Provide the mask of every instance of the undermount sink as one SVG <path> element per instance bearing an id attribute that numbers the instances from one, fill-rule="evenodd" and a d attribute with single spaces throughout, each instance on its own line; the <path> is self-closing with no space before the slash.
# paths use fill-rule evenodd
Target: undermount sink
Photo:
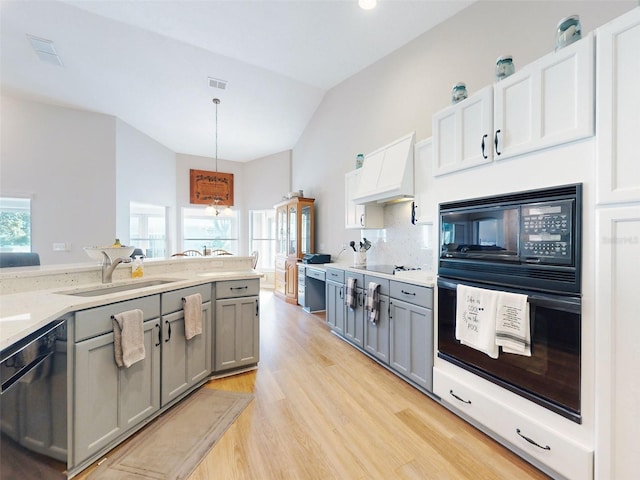
<path id="1" fill-rule="evenodd" d="M 99 296 L 128 291 L 135 290 L 148 287 L 161 285 L 181 281 L 178 279 L 167 280 L 158 279 L 139 282 L 116 285 L 107 285 L 100 287 L 96 287 L 89 289 L 60 292 L 60 294 L 85 297 Z"/>

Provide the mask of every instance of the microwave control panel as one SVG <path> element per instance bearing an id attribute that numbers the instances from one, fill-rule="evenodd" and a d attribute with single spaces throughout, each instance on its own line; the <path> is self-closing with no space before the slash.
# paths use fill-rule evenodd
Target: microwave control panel
<path id="1" fill-rule="evenodd" d="M 522 205 L 520 220 L 520 251 L 521 257 L 525 262 L 538 263 L 572 264 L 573 248 L 573 240 L 572 236 L 573 228 L 572 222 L 573 200 L 560 200 L 533 204 Z"/>

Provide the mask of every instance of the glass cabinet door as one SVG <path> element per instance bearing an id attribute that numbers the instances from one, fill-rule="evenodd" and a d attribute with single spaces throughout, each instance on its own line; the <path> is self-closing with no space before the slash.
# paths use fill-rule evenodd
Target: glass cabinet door
<path id="1" fill-rule="evenodd" d="M 302 254 L 311 253 L 311 229 L 312 217 L 311 206 L 307 205 L 301 208 L 301 239 L 300 246 Z"/>
<path id="2" fill-rule="evenodd" d="M 287 237 L 288 239 L 287 230 L 287 210 L 286 206 L 277 209 L 277 226 L 276 253 L 284 255 L 287 254 Z"/>
<path id="3" fill-rule="evenodd" d="M 297 237 L 298 233 L 297 228 L 297 206 L 292 204 L 289 208 L 288 245 L 289 243 L 288 255 L 297 255 Z"/>

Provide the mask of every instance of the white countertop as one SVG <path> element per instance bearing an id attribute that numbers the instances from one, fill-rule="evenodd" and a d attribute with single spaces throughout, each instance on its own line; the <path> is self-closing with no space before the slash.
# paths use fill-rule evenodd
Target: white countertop
<path id="1" fill-rule="evenodd" d="M 426 287 L 430 288 L 434 288 L 435 284 L 435 277 L 433 273 L 426 270 L 414 270 L 396 271 L 395 274 L 387 274 L 350 266 L 347 264 L 331 263 L 329 264 L 324 264 L 324 268 L 333 268 L 351 272 L 383 278 Z"/>
<path id="2" fill-rule="evenodd" d="M 0 275 L 0 280 L 8 284 L 14 279 L 18 284 L 17 292 L 0 294 L 0 351 L 49 323 L 71 312 L 98 306 L 201 284 L 227 280 L 262 278 L 262 274 L 251 269 L 251 257 L 238 257 L 223 259 L 227 266 L 217 257 L 203 257 L 198 261 L 182 259 L 156 262 L 148 275 L 145 264 L 145 277 L 137 279 L 130 279 L 130 265 L 119 265 L 120 272 L 112 284 L 103 284 L 98 281 L 67 281 L 68 276 L 78 274 L 95 273 L 99 279 L 101 267 L 97 265 L 68 265 L 36 269 L 28 267 L 23 272 L 21 267 L 8 269 Z M 76 296 L 68 294 L 82 290 L 119 285 L 141 283 L 156 279 L 161 280 L 171 280 L 167 283 L 131 290 L 95 296 Z M 25 282 L 34 286 L 33 290 L 25 291 Z M 10 285 L 5 285 L 4 291 L 11 291 Z"/>

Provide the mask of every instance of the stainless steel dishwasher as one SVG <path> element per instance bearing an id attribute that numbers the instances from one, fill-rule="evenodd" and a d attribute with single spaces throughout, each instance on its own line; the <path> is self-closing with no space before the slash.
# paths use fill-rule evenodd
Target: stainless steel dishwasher
<path id="1" fill-rule="evenodd" d="M 43 480 L 67 478 L 67 319 L 59 319 L 38 330 L 0 353 L 0 376 L 1 382 L 0 405 L 0 419 L 2 464 L 0 470 L 0 479 L 34 479 Z"/>

